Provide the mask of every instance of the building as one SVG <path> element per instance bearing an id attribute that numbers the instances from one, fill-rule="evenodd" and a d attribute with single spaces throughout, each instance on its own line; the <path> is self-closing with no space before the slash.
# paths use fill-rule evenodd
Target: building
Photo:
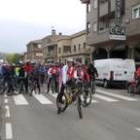
<path id="1" fill-rule="evenodd" d="M 35 41 L 30 41 L 27 45 L 27 54 L 26 58 L 31 61 L 36 62 L 42 62 L 43 60 L 42 44 L 42 40 L 33 40 Z"/>
<path id="2" fill-rule="evenodd" d="M 22 62 L 27 62 L 28 61 L 28 57 L 27 52 L 25 52 L 21 55 L 20 60 Z"/>
<path id="3" fill-rule="evenodd" d="M 92 48 L 92 59 L 109 58 L 130 58 L 135 59 L 136 63 L 140 63 L 140 29 L 138 28 L 140 23 L 140 0 L 88 0 L 81 0 L 82 4 L 86 4 L 86 10 L 87 14 L 86 20 L 87 18 L 86 24 L 87 40 L 86 38 L 87 45 L 91 46 Z M 118 8 L 120 11 L 120 17 L 119 21 L 121 27 L 125 27 L 126 31 L 126 40 L 113 40 L 109 38 L 110 29 L 117 24 L 117 12 Z M 116 6 L 117 2 L 119 2 L 120 6 Z"/>
<path id="4" fill-rule="evenodd" d="M 58 40 L 63 38 L 67 37 L 66 35 L 62 35 L 62 33 L 56 34 L 56 32 L 53 28 L 51 35 L 47 36 L 42 39 L 43 56 L 44 61 L 47 63 L 52 63 L 57 61 L 57 54 Z"/>
<path id="5" fill-rule="evenodd" d="M 66 37 L 62 39 L 58 40 L 58 47 L 57 51 L 58 53 L 58 57 L 57 61 L 59 62 L 63 62 L 63 63 L 67 61 L 67 59 L 71 58 L 74 60 L 72 61 L 80 60 L 83 64 L 87 64 L 90 60 L 90 47 L 86 45 L 86 31 L 84 30 L 67 37 Z"/>

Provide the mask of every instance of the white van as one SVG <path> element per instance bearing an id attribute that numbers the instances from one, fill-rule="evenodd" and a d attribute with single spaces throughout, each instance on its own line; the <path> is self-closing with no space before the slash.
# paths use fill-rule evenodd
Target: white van
<path id="1" fill-rule="evenodd" d="M 116 59 L 103 59 L 95 60 L 94 63 L 99 75 L 96 80 L 98 84 L 98 82 L 99 82 L 103 84 L 103 86 L 107 88 L 108 86 L 116 84 L 118 85 L 119 84 L 126 84 L 126 82 L 133 79 L 134 78 L 135 68 L 135 63 L 133 59 L 118 59 L 114 58 Z"/>

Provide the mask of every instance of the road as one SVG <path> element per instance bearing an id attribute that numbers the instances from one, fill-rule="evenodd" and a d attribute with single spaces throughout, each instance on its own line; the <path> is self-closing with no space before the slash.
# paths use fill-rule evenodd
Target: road
<path id="1" fill-rule="evenodd" d="M 83 109 L 83 118 L 81 121 L 79 118 L 76 106 L 75 104 L 71 105 L 65 112 L 59 115 L 57 114 L 55 102 L 55 96 L 51 94 L 46 94 L 43 90 L 41 95 L 35 95 L 31 97 L 27 95 L 7 96 L 5 95 L 0 97 L 3 101 L 2 107 L 3 106 L 1 126 L 1 140 L 36 140 L 98 140 L 140 140 L 140 97 L 138 96 L 132 97 L 128 95 L 125 89 L 105 89 L 97 86 L 96 93 L 93 98 L 93 103 L 88 107 Z"/>

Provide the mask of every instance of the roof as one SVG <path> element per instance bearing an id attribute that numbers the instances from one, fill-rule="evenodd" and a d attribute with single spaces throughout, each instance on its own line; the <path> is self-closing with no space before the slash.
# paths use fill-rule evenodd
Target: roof
<path id="1" fill-rule="evenodd" d="M 28 43 L 27 46 L 31 44 L 35 44 L 33 43 L 37 44 L 41 44 L 42 43 L 42 39 L 38 40 L 33 40 Z"/>
<path id="2" fill-rule="evenodd" d="M 73 38 L 86 34 L 86 30 L 81 30 L 83 31 L 80 31 L 76 33 L 71 35 L 70 38 Z"/>
<path id="3" fill-rule="evenodd" d="M 41 40 L 44 42 L 45 42 L 45 44 L 49 45 L 56 44 L 57 44 L 57 41 L 63 39 L 69 38 L 69 36 L 67 35 L 50 35 L 45 37 Z M 46 43 L 45 41 L 46 40 L 49 39 Z"/>

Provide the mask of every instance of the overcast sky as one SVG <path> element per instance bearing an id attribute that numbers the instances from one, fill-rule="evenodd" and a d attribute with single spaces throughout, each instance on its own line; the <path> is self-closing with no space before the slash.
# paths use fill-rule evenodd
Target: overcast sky
<path id="1" fill-rule="evenodd" d="M 64 34 L 69 35 L 85 29 L 86 10 L 85 5 L 80 2 L 80 0 L 0 0 L 0 52 L 21 52 L 19 53 L 26 51 L 26 45 L 29 41 L 43 38 L 43 37 L 51 34 L 51 30 L 53 26 L 57 33 L 62 32 L 62 34 Z"/>

